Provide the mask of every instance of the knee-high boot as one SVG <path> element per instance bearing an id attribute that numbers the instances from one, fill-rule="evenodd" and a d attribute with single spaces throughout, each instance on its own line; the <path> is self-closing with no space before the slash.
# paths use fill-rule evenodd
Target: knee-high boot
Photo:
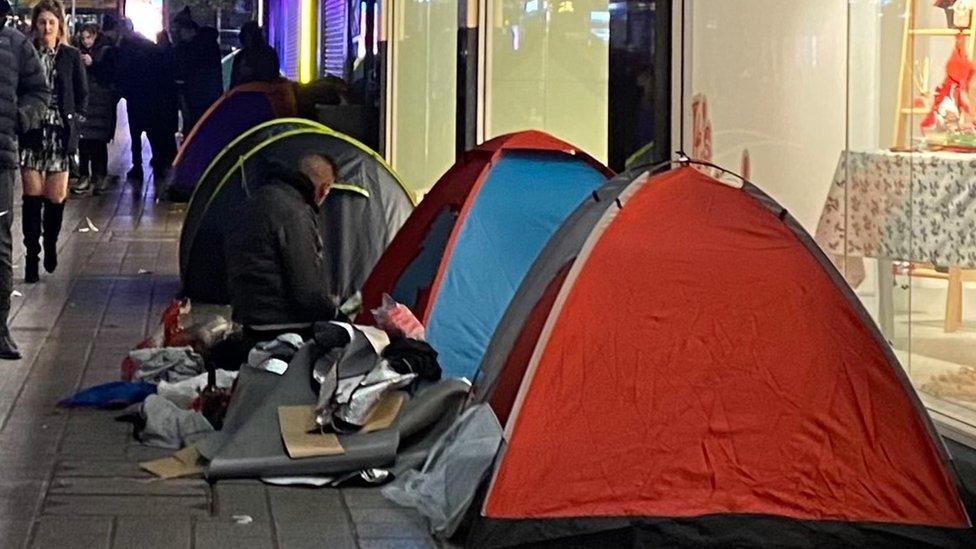
<path id="1" fill-rule="evenodd" d="M 49 273 L 53 273 L 58 265 L 57 250 L 57 245 L 60 232 L 61 232 L 65 203 L 55 203 L 49 200 L 44 200 L 43 228 L 44 268 Z"/>
<path id="2" fill-rule="evenodd" d="M 25 283 L 36 283 L 39 279 L 39 258 L 41 250 L 40 242 L 42 229 L 42 210 L 45 198 L 37 196 L 23 196 L 22 227 L 24 238 L 24 244 L 26 248 L 25 273 Z"/>

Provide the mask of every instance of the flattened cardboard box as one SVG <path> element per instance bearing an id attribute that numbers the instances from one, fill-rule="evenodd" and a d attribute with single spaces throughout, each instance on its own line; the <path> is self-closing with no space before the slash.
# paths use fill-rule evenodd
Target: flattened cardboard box
<path id="1" fill-rule="evenodd" d="M 162 479 L 171 479 L 202 474 L 203 468 L 200 464 L 201 457 L 195 446 L 189 446 L 168 457 L 140 463 L 140 467 Z"/>
<path id="2" fill-rule="evenodd" d="M 282 406 L 278 408 L 279 424 L 282 438 L 289 456 L 294 459 L 344 454 L 344 450 L 336 434 L 318 432 L 315 421 L 314 405 L 303 405 L 301 406 Z M 408 395 L 400 390 L 383 397 L 372 413 L 369 420 L 359 432 L 369 433 L 389 428 L 393 424 Z"/>
<path id="3" fill-rule="evenodd" d="M 279 424 L 282 438 L 289 456 L 293 459 L 344 454 L 344 450 L 335 434 L 308 433 L 316 428 L 314 407 L 309 405 L 302 406 L 282 406 L 278 408 Z"/>

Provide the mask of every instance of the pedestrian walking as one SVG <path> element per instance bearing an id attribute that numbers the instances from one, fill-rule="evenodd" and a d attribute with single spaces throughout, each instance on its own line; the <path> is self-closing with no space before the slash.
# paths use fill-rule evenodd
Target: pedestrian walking
<path id="1" fill-rule="evenodd" d="M 33 43 L 39 54 L 47 86 L 54 91 L 42 116 L 41 127 L 25 133 L 21 139 L 20 158 L 23 187 L 23 211 L 22 224 L 26 249 L 25 282 L 32 283 L 39 281 L 40 242 L 43 234 L 44 269 L 53 274 L 58 264 L 57 247 L 68 190 L 69 157 L 78 150 L 80 122 L 84 115 L 88 97 L 88 82 L 80 52 L 66 43 L 64 8 L 60 0 L 42 0 L 33 7 L 32 16 Z"/>
<path id="2" fill-rule="evenodd" d="M 231 77 L 231 88 L 250 82 L 272 82 L 280 76 L 280 65 L 277 53 L 274 48 L 269 45 L 260 26 L 254 21 L 250 21 L 241 26 L 239 37 L 242 47 L 241 51 L 234 56 Z"/>
<path id="3" fill-rule="evenodd" d="M 19 359 L 21 355 L 9 331 L 7 324 L 13 287 L 12 256 L 12 228 L 14 213 L 14 195 L 19 164 L 18 134 L 34 127 L 39 127 L 42 113 L 49 103 L 51 94 L 37 52 L 24 35 L 10 26 L 0 26 L 0 359 Z M 0 0 L 0 18 L 5 17 L 11 8 L 6 0 Z"/>
<path id="4" fill-rule="evenodd" d="M 118 97 L 113 81 L 114 69 L 114 47 L 109 39 L 101 33 L 100 27 L 95 24 L 86 24 L 82 29 L 79 36 L 79 49 L 88 77 L 89 95 L 88 106 L 85 118 L 81 126 L 79 148 L 79 181 L 71 191 L 80 195 L 90 190 L 99 195 L 106 187 L 108 159 L 108 144 L 115 135 Z"/>
<path id="5" fill-rule="evenodd" d="M 143 166 L 142 135 L 146 133 L 152 152 L 151 165 L 156 180 L 163 180 L 176 154 L 175 136 L 178 123 L 178 99 L 169 53 L 141 35 L 126 30 L 123 20 L 121 36 L 115 58 L 116 66 L 116 83 L 121 94 L 126 100 L 126 109 L 130 135 L 133 166 L 128 175 L 129 180 L 141 184 L 144 178 Z"/>
<path id="6" fill-rule="evenodd" d="M 211 27 L 202 27 L 193 20 L 189 7 L 185 7 L 173 20 L 174 37 L 176 41 L 175 58 L 175 76 L 182 97 L 183 125 L 182 130 L 184 135 L 188 135 L 205 112 L 223 94 L 223 85 L 220 53 L 217 30 Z"/>

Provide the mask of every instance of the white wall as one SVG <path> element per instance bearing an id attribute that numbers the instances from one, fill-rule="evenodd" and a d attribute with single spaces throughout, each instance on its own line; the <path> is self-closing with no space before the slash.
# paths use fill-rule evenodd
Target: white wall
<path id="1" fill-rule="evenodd" d="M 713 133 L 713 161 L 738 172 L 743 148 L 750 152 L 752 180 L 788 208 L 808 230 L 814 231 L 841 153 L 846 148 L 846 94 L 848 2 L 844 0 L 688 0 L 688 16 L 686 56 L 688 77 L 686 100 L 701 92 L 707 96 Z M 690 151 L 691 121 L 686 122 L 685 149 Z"/>

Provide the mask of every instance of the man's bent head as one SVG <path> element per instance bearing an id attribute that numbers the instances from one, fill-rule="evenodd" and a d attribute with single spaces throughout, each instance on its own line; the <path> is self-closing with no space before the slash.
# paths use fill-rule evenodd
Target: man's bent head
<path id="1" fill-rule="evenodd" d="M 335 181 L 337 174 L 337 167 L 334 160 L 325 154 L 317 153 L 311 153 L 301 158 L 300 163 L 300 171 L 311 180 L 315 189 L 315 201 L 320 206 L 325 200 L 332 185 Z"/>

